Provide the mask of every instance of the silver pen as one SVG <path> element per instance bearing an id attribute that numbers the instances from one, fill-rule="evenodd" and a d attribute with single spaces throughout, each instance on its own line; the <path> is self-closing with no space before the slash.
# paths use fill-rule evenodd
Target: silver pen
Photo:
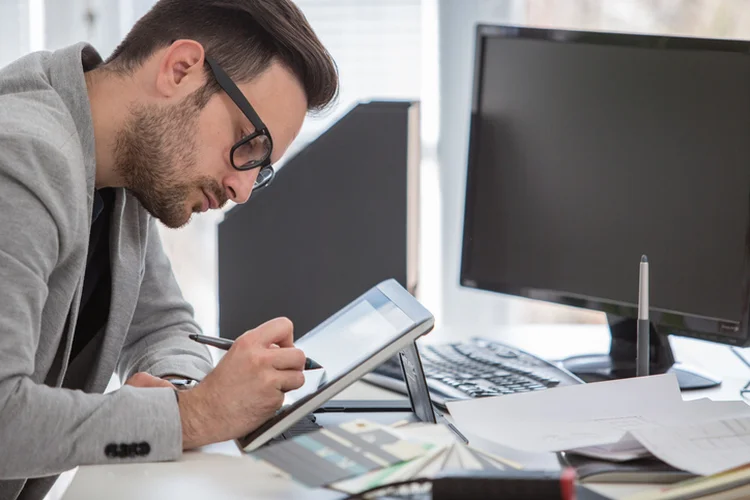
<path id="1" fill-rule="evenodd" d="M 648 260 L 646 255 L 642 255 L 640 264 L 639 287 L 637 334 L 636 376 L 649 376 L 650 352 L 650 331 L 649 308 L 649 281 Z"/>

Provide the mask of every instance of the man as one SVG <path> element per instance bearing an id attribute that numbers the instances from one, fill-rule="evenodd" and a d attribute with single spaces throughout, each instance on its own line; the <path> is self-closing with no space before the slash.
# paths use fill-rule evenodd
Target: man
<path id="1" fill-rule="evenodd" d="M 177 459 L 183 450 L 244 435 L 270 417 L 281 405 L 284 392 L 302 386 L 305 354 L 293 347 L 292 324 L 286 319 L 275 319 L 242 335 L 214 369 L 207 351 L 187 337 L 200 331 L 179 291 L 160 243 L 154 218 L 173 228 L 186 224 L 193 213 L 222 207 L 228 200 L 244 204 L 254 188 L 268 184 L 276 163 L 297 135 L 307 111 L 322 109 L 336 97 L 338 81 L 335 65 L 299 10 L 288 0 L 161 0 L 142 18 L 105 63 L 90 45 L 80 44 L 51 53 L 34 53 L 0 70 L 0 442 L 0 498 L 43 498 L 59 473 L 79 465 Z M 179 392 L 166 380 L 175 376 L 203 380 L 195 388 Z M 108 395 L 102 394 L 114 371 L 127 383 Z M 248 254 L 248 266 L 259 258 Z"/>

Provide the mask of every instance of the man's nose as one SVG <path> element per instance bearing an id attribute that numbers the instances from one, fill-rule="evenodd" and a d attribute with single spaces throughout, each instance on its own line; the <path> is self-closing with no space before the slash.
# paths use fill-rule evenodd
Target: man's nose
<path id="1" fill-rule="evenodd" d="M 239 171 L 225 178 L 224 187 L 227 193 L 229 199 L 238 204 L 243 204 L 248 200 L 252 191 L 253 185 L 258 174 L 257 169 L 254 169 L 250 171 Z"/>

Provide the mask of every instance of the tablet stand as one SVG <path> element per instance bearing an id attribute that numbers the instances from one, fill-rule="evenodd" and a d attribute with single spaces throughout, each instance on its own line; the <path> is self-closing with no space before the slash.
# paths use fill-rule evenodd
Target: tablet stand
<path id="1" fill-rule="evenodd" d="M 408 404 L 402 400 L 391 401 L 371 400 L 330 400 L 323 405 L 314 413 L 347 412 L 412 412 L 418 421 L 429 423 L 441 423 L 450 428 L 463 443 L 468 443 L 466 437 L 438 411 L 437 412 L 432 404 L 421 361 L 416 344 L 412 343 L 397 354 L 401 364 L 403 378 L 406 384 L 409 399 Z"/>
<path id="2" fill-rule="evenodd" d="M 435 423 L 437 422 L 433 406 L 430 397 L 423 369 L 416 344 L 412 343 L 407 347 L 400 351 L 398 355 L 400 359 L 404 378 L 405 381 L 412 410 L 419 420 L 428 423 Z"/>
<path id="3" fill-rule="evenodd" d="M 440 413 L 436 413 L 432 404 L 421 361 L 416 343 L 413 343 L 400 351 L 399 356 L 412 410 L 419 421 L 430 423 L 441 423 L 449 427 L 464 443 L 468 443 L 468 439 L 452 424 Z"/>

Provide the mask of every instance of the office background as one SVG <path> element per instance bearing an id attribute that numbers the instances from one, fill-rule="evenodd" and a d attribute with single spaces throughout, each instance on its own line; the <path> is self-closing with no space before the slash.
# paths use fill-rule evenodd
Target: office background
<path id="1" fill-rule="evenodd" d="M 532 304 L 527 300 L 462 288 L 458 284 L 473 59 L 474 27 L 476 22 L 521 24 L 531 26 L 750 39 L 750 0 L 295 0 L 338 63 L 341 75 L 341 95 L 337 106 L 325 115 L 308 119 L 289 155 L 311 141 L 357 101 L 378 98 L 420 99 L 421 103 L 422 143 L 419 298 L 434 313 L 438 324 L 480 329 L 489 325 L 522 322 L 605 322 L 601 313 L 584 312 L 550 304 Z M 90 41 L 105 58 L 134 23 L 155 0 L 0 0 L 0 67 L 31 51 L 57 48 L 83 40 Z M 208 335 L 218 334 L 217 236 L 216 227 L 223 213 L 197 215 L 183 230 L 162 230 L 164 243 L 185 296 L 195 306 L 196 318 Z M 65 485 L 52 491 L 48 498 L 60 498 Z M 273 234 L 258 234 L 257 238 L 273 238 Z"/>
<path id="2" fill-rule="evenodd" d="M 524 300 L 459 287 L 458 283 L 473 56 L 475 22 L 523 24 L 532 26 L 739 38 L 750 38 L 750 1 L 744 0 L 295 0 L 338 63 L 341 75 L 341 94 L 337 105 L 323 116 L 309 118 L 288 156 L 311 141 L 357 101 L 376 98 L 417 99 L 421 100 L 422 143 L 419 298 L 435 314 L 438 324 L 468 327 L 517 322 L 604 322 L 603 315 L 552 305 L 537 305 Z M 83 40 L 91 42 L 105 58 L 133 24 L 155 2 L 151 0 L 0 0 L 0 67 L 30 51 L 57 48 Z M 223 213 L 197 215 L 183 230 L 162 230 L 164 241 L 185 296 L 194 305 L 197 319 L 208 335 L 218 334 L 216 225 Z M 257 238 L 273 238 L 273 234 L 258 234 Z"/>

